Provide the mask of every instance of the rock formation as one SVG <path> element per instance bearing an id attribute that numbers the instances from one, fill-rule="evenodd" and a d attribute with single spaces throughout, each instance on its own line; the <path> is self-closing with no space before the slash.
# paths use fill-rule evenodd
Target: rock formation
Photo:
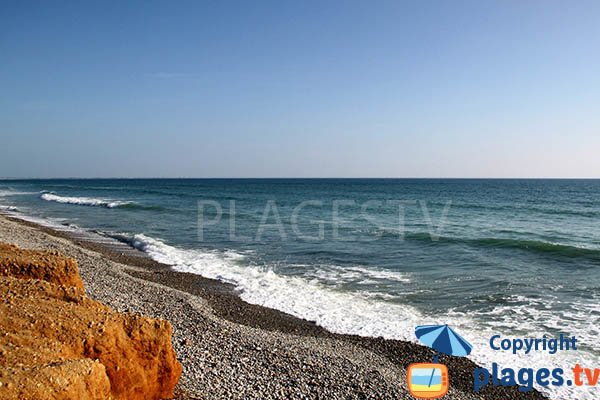
<path id="1" fill-rule="evenodd" d="M 181 366 L 176 359 L 171 343 L 171 327 L 169 322 L 140 316 L 119 313 L 85 295 L 75 261 L 57 252 L 37 252 L 20 249 L 14 246 L 0 245 L 0 342 L 0 399 L 156 399 L 171 398 L 181 372 Z"/>
<path id="2" fill-rule="evenodd" d="M 78 273 L 77 262 L 73 259 L 65 256 L 57 251 L 39 251 L 20 249 L 16 246 L 8 244 L 0 243 L 0 276 L 11 276 L 23 279 L 39 279 L 60 285 L 71 286 L 83 289 L 83 283 Z"/>

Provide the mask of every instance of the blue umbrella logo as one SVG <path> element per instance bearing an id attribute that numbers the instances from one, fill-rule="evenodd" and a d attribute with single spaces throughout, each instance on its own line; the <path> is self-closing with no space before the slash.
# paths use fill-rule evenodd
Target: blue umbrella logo
<path id="1" fill-rule="evenodd" d="M 415 332 L 418 339 L 424 344 L 437 352 L 433 359 L 433 362 L 438 362 L 440 353 L 463 357 L 469 355 L 472 349 L 472 345 L 447 325 L 424 325 L 422 326 L 417 326 Z"/>
<path id="2" fill-rule="evenodd" d="M 425 325 L 423 326 L 417 326 L 415 332 L 418 339 L 424 344 L 431 348 L 436 352 L 433 358 L 433 363 L 415 363 L 410 365 L 407 372 L 407 379 L 410 393 L 415 397 L 424 399 L 437 398 L 443 397 L 447 393 L 449 383 L 447 367 L 441 364 L 438 364 L 440 353 L 463 357 L 469 355 L 472 349 L 472 345 L 447 325 Z"/>

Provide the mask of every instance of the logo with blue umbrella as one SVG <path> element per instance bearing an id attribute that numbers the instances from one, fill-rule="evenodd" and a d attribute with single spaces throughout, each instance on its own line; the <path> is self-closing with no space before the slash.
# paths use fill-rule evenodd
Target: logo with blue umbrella
<path id="1" fill-rule="evenodd" d="M 425 325 L 417 327 L 415 332 L 417 337 L 422 343 L 431 348 L 436 352 L 431 363 L 413 363 L 408 367 L 407 376 L 407 381 L 410 393 L 416 398 L 425 399 L 431 399 L 443 397 L 448 392 L 449 384 L 449 374 L 446 366 L 438 363 L 441 353 L 461 357 L 467 356 L 472 351 L 472 345 L 447 325 Z"/>
<path id="2" fill-rule="evenodd" d="M 447 325 L 425 325 L 421 326 L 417 326 L 415 332 L 417 337 L 422 343 L 436 351 L 436 354 L 434 355 L 433 362 L 438 362 L 440 353 L 462 357 L 469 355 L 472 349 L 472 345 Z"/>

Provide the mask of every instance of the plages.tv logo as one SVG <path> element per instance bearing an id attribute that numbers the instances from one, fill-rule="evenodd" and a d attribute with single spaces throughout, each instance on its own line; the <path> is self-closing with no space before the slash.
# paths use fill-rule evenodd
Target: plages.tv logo
<path id="1" fill-rule="evenodd" d="M 407 372 L 407 383 L 410 394 L 415 398 L 424 399 L 428 399 L 441 398 L 447 394 L 449 387 L 449 378 L 447 366 L 439 363 L 439 357 L 441 353 L 457 356 L 467 356 L 472 351 L 472 345 L 469 343 L 447 325 L 426 325 L 416 327 L 415 333 L 418 339 L 424 344 L 436 351 L 431 363 L 414 363 L 409 366 Z"/>

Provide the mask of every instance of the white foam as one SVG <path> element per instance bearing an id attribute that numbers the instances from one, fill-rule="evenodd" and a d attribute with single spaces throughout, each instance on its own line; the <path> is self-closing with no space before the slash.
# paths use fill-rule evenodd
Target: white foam
<path id="1" fill-rule="evenodd" d="M 424 318 L 414 307 L 371 300 L 366 296 L 357 296 L 351 293 L 333 290 L 316 280 L 309 281 L 303 278 L 279 275 L 268 269 L 252 266 L 240 265 L 237 261 L 244 256 L 231 251 L 225 253 L 194 250 L 184 250 L 169 246 L 158 240 L 140 234 L 134 236 L 133 242 L 134 246 L 144 251 L 157 261 L 170 265 L 177 271 L 194 273 L 233 284 L 244 301 L 280 310 L 298 317 L 313 321 L 332 332 L 401 339 L 407 339 L 414 336 L 414 326 L 424 322 Z"/>
<path id="2" fill-rule="evenodd" d="M 316 279 L 331 286 L 339 286 L 347 283 L 358 284 L 372 284 L 389 283 L 390 281 L 404 283 L 411 281 L 407 274 L 398 271 L 394 271 L 378 269 L 372 269 L 361 266 L 342 266 L 326 264 L 327 265 L 319 265 L 316 269 L 312 266 L 303 264 L 289 264 L 291 268 L 305 267 L 306 271 L 304 274 L 305 278 Z"/>
<path id="3" fill-rule="evenodd" d="M 27 195 L 36 194 L 36 192 L 30 192 L 16 191 L 11 189 L 7 190 L 4 190 L 0 189 L 0 197 L 14 196 L 21 195 Z"/>
<path id="4" fill-rule="evenodd" d="M 379 280 L 383 280 L 399 282 L 410 282 L 410 278 L 404 273 L 396 271 L 377 269 L 373 269 L 361 267 L 349 267 L 348 269 L 351 271 L 355 271 L 366 276 Z"/>
<path id="5" fill-rule="evenodd" d="M 62 196 L 56 195 L 52 193 L 42 193 L 40 198 L 44 200 L 67 204 L 83 205 L 88 206 L 103 207 L 112 208 L 121 206 L 129 204 L 133 203 L 129 201 L 120 201 L 103 199 L 87 197 L 74 197 Z"/>
<path id="6" fill-rule="evenodd" d="M 581 303 L 572 304 L 570 310 L 561 313 L 557 312 L 557 300 L 547 299 L 533 299 L 523 296 L 510 296 L 507 304 L 497 306 L 487 313 L 472 313 L 468 316 L 477 320 L 476 338 L 473 342 L 474 349 L 471 355 L 474 360 L 487 367 L 496 361 L 501 367 L 522 368 L 563 368 L 565 380 L 574 378 L 571 369 L 578 363 L 587 368 L 597 368 L 598 358 L 591 349 L 598 349 L 597 338 L 600 334 L 600 321 L 597 312 L 600 307 L 597 299 L 585 304 Z M 509 351 L 492 351 L 488 340 L 494 335 L 501 334 L 508 338 L 543 338 L 544 335 L 552 337 L 551 331 L 560 331 L 567 335 L 577 337 L 578 351 L 560 351 L 553 355 L 543 351 L 533 351 L 526 355 L 522 353 L 513 354 Z M 548 393 L 553 399 L 597 399 L 593 392 L 598 389 L 584 386 L 580 387 L 563 385 L 559 387 L 550 386 L 546 388 L 536 387 L 540 391 Z M 461 312 L 450 312 L 449 317 L 454 321 L 464 320 L 467 315 Z M 469 327 L 457 327 L 458 332 L 469 331 Z"/>
<path id="7" fill-rule="evenodd" d="M 540 321 L 561 329 L 561 316 L 550 309 L 540 315 L 539 309 L 532 304 L 498 306 L 489 315 L 481 316 L 459 312 L 452 312 L 432 318 L 425 315 L 413 307 L 388 301 L 385 296 L 378 296 L 371 292 L 344 292 L 326 285 L 319 279 L 306 279 L 277 274 L 271 269 L 242 265 L 238 262 L 245 257 L 233 251 L 222 252 L 179 249 L 147 236 L 140 234 L 133 237 L 134 246 L 144 251 L 157 261 L 170 265 L 177 271 L 194 273 L 233 284 L 243 300 L 282 311 L 298 317 L 313 321 L 332 332 L 412 341 L 417 342 L 413 331 L 417 325 L 448 323 L 473 344 L 474 350 L 469 358 L 489 369 L 494 361 L 502 367 L 523 368 L 552 368 L 559 367 L 565 369 L 565 379 L 571 378 L 570 369 L 577 361 L 588 367 L 597 367 L 597 358 L 585 350 L 560 353 L 553 355 L 543 352 L 532 352 L 526 356 L 492 350 L 489 345 L 490 336 L 501 333 L 506 337 L 542 337 L 546 333 Z M 559 387 L 537 388 L 557 399 L 592 399 L 591 388 L 563 386 Z M 394 272 L 378 270 L 365 272 L 363 267 L 350 267 L 351 277 L 370 272 L 375 279 L 390 279 L 404 281 L 407 277 Z M 598 328 L 590 326 L 591 332 L 583 329 L 565 333 L 576 334 L 580 339 L 598 337 Z M 319 278 L 335 272 L 329 278 L 344 276 L 334 267 Z M 514 301 L 530 301 L 524 297 Z M 589 312 L 590 308 L 582 308 L 583 313 Z M 586 318 L 583 314 L 576 318 Z M 525 331 L 525 335 L 515 333 Z"/>

